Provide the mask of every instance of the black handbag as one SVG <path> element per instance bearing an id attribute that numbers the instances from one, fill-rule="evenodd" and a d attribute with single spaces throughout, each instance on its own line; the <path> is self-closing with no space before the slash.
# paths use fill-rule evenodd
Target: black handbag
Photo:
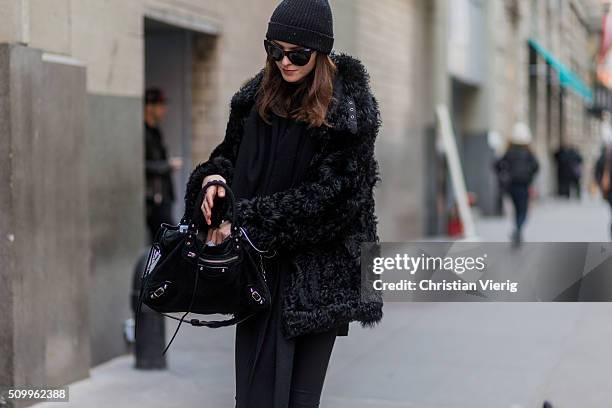
<path id="1" fill-rule="evenodd" d="M 143 303 L 156 312 L 180 322 L 172 338 L 164 350 L 165 354 L 188 313 L 233 315 L 231 319 L 216 321 L 205 321 L 197 319 L 187 320 L 191 325 L 213 328 L 225 327 L 242 322 L 258 313 L 269 309 L 271 301 L 262 258 L 271 258 L 276 254 L 258 249 L 250 240 L 245 229 L 236 223 L 236 206 L 234 194 L 224 181 L 214 180 L 206 184 L 199 193 L 190 219 L 185 216 L 178 225 L 162 224 L 157 232 L 141 277 L 141 287 L 136 315 L 136 327 L 138 327 L 138 317 Z M 200 208 L 205 197 L 206 189 L 211 185 L 220 185 L 225 188 L 231 210 L 231 233 L 223 242 L 214 246 L 205 245 L 206 234 L 201 234 L 198 228 L 201 212 Z M 167 314 L 177 312 L 185 313 L 180 318 Z"/>

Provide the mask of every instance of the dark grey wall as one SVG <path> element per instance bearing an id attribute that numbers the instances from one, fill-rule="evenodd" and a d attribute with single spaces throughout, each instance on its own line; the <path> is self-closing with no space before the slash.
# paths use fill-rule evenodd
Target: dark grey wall
<path id="1" fill-rule="evenodd" d="M 88 99 L 88 126 L 89 146 L 88 153 L 89 183 L 89 219 L 91 234 L 91 290 L 89 300 L 91 312 L 90 328 L 92 365 L 96 365 L 127 351 L 122 332 L 124 320 L 132 315 L 129 303 L 133 268 L 145 242 L 144 217 L 144 157 L 142 121 L 142 99 L 134 97 L 123 97 L 89 94 Z"/>
<path id="2" fill-rule="evenodd" d="M 89 340 L 87 336 L 87 323 L 89 319 L 89 310 L 87 296 L 89 285 L 89 251 L 86 244 L 89 240 L 88 205 L 87 188 L 88 184 L 87 153 L 88 137 L 85 126 L 86 114 L 86 68 L 45 62 L 42 66 L 42 79 L 35 93 L 40 93 L 36 108 L 38 127 L 33 133 L 34 193 L 35 219 L 39 220 L 35 229 L 35 241 L 42 252 L 37 269 L 42 272 L 37 290 L 47 298 L 44 307 L 44 320 L 47 326 L 46 347 L 47 377 L 50 385 L 61 384 L 81 378 L 88 374 L 89 358 Z"/>
<path id="3" fill-rule="evenodd" d="M 14 245 L 13 238 L 14 225 L 11 174 L 12 169 L 11 150 L 11 144 L 12 140 L 10 118 L 11 112 L 9 108 L 10 102 L 10 55 L 8 47 L 1 45 L 0 50 L 0 194 L 0 368 L 0 384 L 12 384 L 14 375 L 13 341 L 14 337 L 13 314 L 13 296 L 12 283 L 14 275 Z"/>
<path id="4" fill-rule="evenodd" d="M 41 52 L 24 46 L 2 44 L 0 48 L 0 122 L 2 129 L 0 140 L 0 305 L 0 354 L 2 383 L 8 385 L 52 385 L 68 383 L 87 376 L 90 364 L 89 323 L 89 245 L 87 135 L 85 131 L 86 105 L 86 71 L 83 67 L 42 60 Z"/>
<path id="5" fill-rule="evenodd" d="M 497 178 L 493 170 L 493 163 L 495 159 L 494 152 L 488 144 L 486 133 L 468 135 L 463 139 L 462 156 L 463 169 L 465 174 L 466 184 L 468 191 L 474 192 L 477 197 L 476 205 L 481 211 L 482 215 L 490 216 L 495 215 L 499 215 Z"/>

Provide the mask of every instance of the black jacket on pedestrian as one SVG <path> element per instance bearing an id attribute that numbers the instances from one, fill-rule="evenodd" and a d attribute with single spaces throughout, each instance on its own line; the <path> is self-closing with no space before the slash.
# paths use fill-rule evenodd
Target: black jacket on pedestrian
<path id="1" fill-rule="evenodd" d="M 359 321 L 363 327 L 372 327 L 382 319 L 382 298 L 379 292 L 367 291 L 368 296 L 361 296 L 360 242 L 379 242 L 373 189 L 380 179 L 378 165 L 374 155 L 374 145 L 381 123 L 378 103 L 371 91 L 368 73 L 360 61 L 351 56 L 332 52 L 330 56 L 337 66 L 340 86 L 334 88 L 334 100 L 327 113 L 328 125 L 307 130 L 314 143 L 314 153 L 303 181 L 296 187 L 264 196 L 237 200 L 237 221 L 247 232 L 257 246 L 292 255 L 294 268 L 282 293 L 282 333 L 287 338 L 330 330 L 352 321 Z M 198 165 L 192 173 L 187 185 L 185 214 L 191 214 L 204 177 L 215 173 L 223 176 L 230 186 L 246 119 L 255 102 L 255 95 L 263 77 L 262 69 L 235 93 L 231 101 L 229 119 L 224 140 L 212 151 L 209 160 Z"/>
<path id="2" fill-rule="evenodd" d="M 526 146 L 512 144 L 500 159 L 496 161 L 494 166 L 500 180 L 500 184 L 505 188 L 509 187 L 511 184 L 520 185 L 527 185 L 531 184 L 539 169 L 539 164 L 536 158 Z"/>
<path id="3" fill-rule="evenodd" d="M 580 167 L 583 161 L 582 157 L 576 149 L 572 147 L 561 147 L 555 152 L 554 157 L 557 163 L 557 175 L 559 180 L 567 180 L 568 182 L 572 180 L 580 180 Z"/>
<path id="4" fill-rule="evenodd" d="M 150 127 L 145 122 L 145 155 L 146 177 L 146 196 L 148 204 L 160 204 L 161 201 L 168 202 L 173 202 L 175 198 L 172 180 L 172 170 L 168 161 L 167 152 L 162 136 L 161 131 L 156 127 Z"/>

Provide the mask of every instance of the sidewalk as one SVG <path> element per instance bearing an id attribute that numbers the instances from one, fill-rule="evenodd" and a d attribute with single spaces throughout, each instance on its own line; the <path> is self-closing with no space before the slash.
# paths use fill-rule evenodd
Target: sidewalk
<path id="1" fill-rule="evenodd" d="M 492 407 L 523 408 L 541 407 L 543 400 L 548 399 L 558 407 L 608 407 L 612 398 L 612 378 L 609 373 L 612 362 L 612 304 L 526 303 L 385 303 L 383 322 L 374 330 L 362 330 L 358 324 L 351 324 L 349 337 L 338 337 L 331 359 L 321 404 L 322 408 L 409 408 Z M 56 406 L 61 407 L 189 407 L 218 408 L 233 407 L 233 328 L 209 330 L 187 326 L 182 328 L 169 353 L 169 370 L 161 372 L 139 372 L 132 369 L 133 356 L 122 356 L 93 369 L 90 378 L 70 386 L 70 403 L 40 404 L 36 407 Z M 534 207 L 526 232 L 527 240 L 558 241 L 607 240 L 609 211 L 605 203 L 594 200 L 581 203 L 546 201 Z M 509 219 L 478 219 L 477 228 L 483 239 L 507 242 L 510 229 Z M 168 334 L 176 326 L 168 321 Z"/>
<path id="2" fill-rule="evenodd" d="M 540 242 L 609 242 L 610 221 L 611 217 L 607 203 L 598 197 L 590 197 L 585 195 L 581 201 L 549 198 L 532 203 L 525 227 L 524 235 L 525 241 Z M 510 234 L 513 228 L 513 222 L 511 218 L 512 212 L 510 202 L 506 200 L 505 205 L 507 218 L 503 219 L 496 217 L 481 217 L 476 220 L 478 234 L 483 241 L 510 241 Z"/>

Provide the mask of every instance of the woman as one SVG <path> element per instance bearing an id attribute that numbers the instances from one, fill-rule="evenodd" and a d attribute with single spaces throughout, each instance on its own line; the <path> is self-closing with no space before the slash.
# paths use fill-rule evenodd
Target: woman
<path id="1" fill-rule="evenodd" d="M 283 0 L 275 10 L 270 20 L 264 45 L 268 56 L 265 67 L 233 96 L 225 138 L 212 152 L 208 160 L 195 168 L 188 183 L 186 197 L 186 214 L 190 214 L 199 191 L 211 179 L 223 180 L 232 188 L 237 200 L 237 223 L 243 226 L 256 246 L 278 253 L 265 264 L 272 296 L 272 310 L 239 324 L 236 329 L 236 407 L 286 408 L 291 407 L 318 407 L 329 358 L 337 335 L 347 335 L 349 321 L 359 321 L 363 327 L 374 327 L 382 319 L 382 301 L 379 293 L 361 291 L 360 242 L 378 242 L 374 209 L 373 188 L 380 179 L 374 153 L 374 144 L 381 122 L 377 102 L 370 90 L 368 74 L 362 64 L 351 56 L 331 52 L 334 40 L 331 8 L 326 0 Z M 230 234 L 231 225 L 226 221 L 220 224 L 224 188 L 210 185 L 201 209 L 208 227 L 207 239 L 216 245 Z"/>
<path id="2" fill-rule="evenodd" d="M 500 179 L 500 184 L 505 191 L 509 193 L 515 210 L 515 228 L 512 234 L 512 241 L 515 246 L 521 245 L 522 239 L 522 229 L 526 220 L 527 216 L 529 197 L 529 188 L 539 168 L 538 162 L 531 150 L 530 146 L 532 139 L 531 133 L 529 128 L 526 124 L 518 122 L 514 126 L 511 139 L 508 147 L 503 157 L 494 164 Z"/>

